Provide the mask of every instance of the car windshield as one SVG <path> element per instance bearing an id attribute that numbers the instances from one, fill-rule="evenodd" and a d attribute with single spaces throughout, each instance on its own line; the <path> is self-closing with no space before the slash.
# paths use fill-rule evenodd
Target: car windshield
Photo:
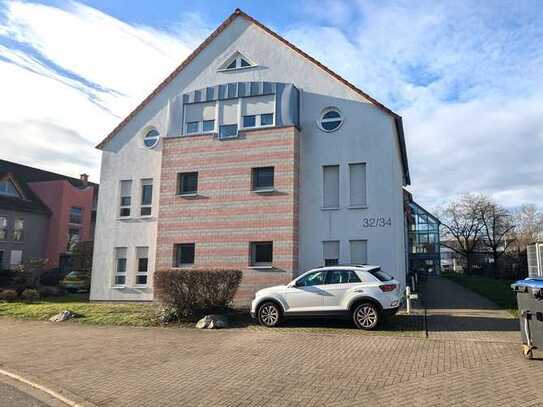
<path id="1" fill-rule="evenodd" d="M 383 271 L 379 268 L 377 268 L 375 269 L 369 270 L 370 273 L 381 281 L 384 281 L 382 282 L 393 280 L 393 277 L 392 277 Z"/>

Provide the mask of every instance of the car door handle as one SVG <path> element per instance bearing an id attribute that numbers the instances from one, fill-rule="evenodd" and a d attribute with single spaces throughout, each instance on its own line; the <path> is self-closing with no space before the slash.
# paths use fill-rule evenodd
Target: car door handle
<path id="1" fill-rule="evenodd" d="M 352 290 L 355 292 L 359 292 L 360 293 L 365 291 L 361 288 L 357 288 L 357 289 Z"/>

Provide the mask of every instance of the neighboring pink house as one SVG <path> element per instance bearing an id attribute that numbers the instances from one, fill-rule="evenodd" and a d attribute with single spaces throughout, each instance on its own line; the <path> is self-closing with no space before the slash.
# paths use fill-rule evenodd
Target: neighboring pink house
<path id="1" fill-rule="evenodd" d="M 42 182 L 33 182 L 28 184 L 31 189 L 52 212 L 49 223 L 45 246 L 45 256 L 48 260 L 48 267 L 52 268 L 57 267 L 69 256 L 71 249 L 76 242 L 91 240 L 91 221 L 95 190 L 94 186 L 90 185 L 85 181 L 80 186 L 74 186 L 68 179 Z"/>
<path id="2" fill-rule="evenodd" d="M 83 174 L 77 179 L 4 160 L 0 160 L 0 175 L 5 174 L 0 180 L 5 189 L 0 188 L 0 268 L 12 268 L 17 265 L 36 258 L 47 258 L 47 268 L 70 269 L 71 250 L 78 241 L 93 240 L 98 185 L 88 182 L 88 175 Z"/>

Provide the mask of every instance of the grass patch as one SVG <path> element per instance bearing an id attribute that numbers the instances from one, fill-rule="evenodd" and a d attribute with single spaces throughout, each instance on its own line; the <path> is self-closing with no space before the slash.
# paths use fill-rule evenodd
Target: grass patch
<path id="1" fill-rule="evenodd" d="M 457 273 L 441 273 L 441 276 L 449 279 L 489 299 L 501 308 L 505 309 L 514 315 L 518 315 L 516 295 L 511 288 L 511 284 L 514 281 L 500 280 L 474 275 L 468 275 Z"/>
<path id="2" fill-rule="evenodd" d="M 0 317 L 8 317 L 31 320 L 47 320 L 52 316 L 65 310 L 69 310 L 82 316 L 72 321 L 79 323 L 101 325 L 130 326 L 157 326 L 158 323 L 155 318 L 155 307 L 151 304 L 131 304 L 91 303 L 87 300 L 79 296 L 67 296 L 37 301 L 34 303 L 14 302 L 8 303 L 0 303 Z"/>

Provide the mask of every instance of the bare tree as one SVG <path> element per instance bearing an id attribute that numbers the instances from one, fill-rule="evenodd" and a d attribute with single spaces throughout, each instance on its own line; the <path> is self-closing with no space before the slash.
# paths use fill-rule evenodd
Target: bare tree
<path id="1" fill-rule="evenodd" d="M 515 224 L 511 213 L 506 209 L 502 207 L 492 200 L 488 198 L 484 198 L 480 208 L 480 220 L 483 226 L 482 233 L 481 246 L 490 250 L 492 254 L 494 271 L 498 272 L 498 260 L 515 241 L 513 233 L 515 228 Z"/>
<path id="2" fill-rule="evenodd" d="M 523 205 L 514 214 L 516 245 L 517 254 L 525 251 L 528 244 L 543 238 L 543 212 L 534 205 Z"/>
<path id="3" fill-rule="evenodd" d="M 441 233 L 441 245 L 450 249 L 457 253 L 466 259 L 467 269 L 468 274 L 472 271 L 472 267 L 477 250 L 479 246 L 484 226 L 481 220 L 481 210 L 487 199 L 480 195 L 466 194 L 456 201 L 451 202 L 444 210 L 440 211 L 440 219 L 442 224 Z"/>

